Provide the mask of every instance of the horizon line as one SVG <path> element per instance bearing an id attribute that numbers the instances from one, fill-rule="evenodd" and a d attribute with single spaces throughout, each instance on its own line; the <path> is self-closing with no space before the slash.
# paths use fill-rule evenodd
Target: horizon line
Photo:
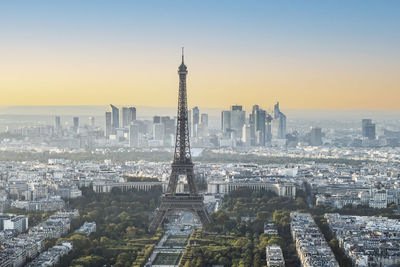
<path id="1" fill-rule="evenodd" d="M 400 111 L 400 109 L 382 108 L 293 108 L 289 107 L 287 108 L 283 108 L 283 110 L 324 110 L 328 111 L 330 110 L 353 111 Z M 106 104 L 83 104 L 85 105 L 80 104 L 74 105 L 76 104 L 60 105 L 0 105 L 0 108 L 17 108 L 28 107 L 32 108 L 49 107 L 99 107 L 108 106 L 113 103 Z M 146 105 L 124 104 L 112 104 L 118 107 L 134 107 L 157 108 L 176 108 L 176 106 L 158 106 Z M 245 108 L 249 106 L 245 105 L 241 105 L 236 103 L 229 106 L 221 107 L 215 107 L 196 105 L 190 107 L 196 107 L 208 109 L 229 109 L 233 105 L 237 105 L 241 106 Z M 258 105 L 262 107 L 267 107 L 260 104 L 253 104 Z"/>

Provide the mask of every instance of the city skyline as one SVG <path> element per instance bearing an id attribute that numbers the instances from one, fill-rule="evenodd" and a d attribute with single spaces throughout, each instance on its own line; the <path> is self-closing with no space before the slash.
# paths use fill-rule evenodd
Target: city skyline
<path id="1" fill-rule="evenodd" d="M 291 267 L 400 266 L 400 49 L 400 3 L 393 0 L 381 2 L 367 0 L 307 1 L 160 1 L 98 0 L 76 1 L 22 0 L 0 3 L 0 195 L 0 266 L 27 267 L 52 266 L 154 266 Z"/>
<path id="2" fill-rule="evenodd" d="M 190 68 L 189 80 L 191 93 L 188 100 L 191 106 L 223 108 L 239 103 L 249 110 L 254 103 L 269 107 L 279 100 L 288 109 L 377 109 L 398 110 L 400 93 L 398 72 L 400 55 L 397 48 L 400 42 L 397 32 L 399 4 L 393 0 L 382 3 L 364 2 L 306 3 L 255 3 L 251 5 L 227 2 L 181 5 L 179 1 L 170 3 L 136 3 L 121 1 L 112 4 L 105 2 L 83 2 L 78 10 L 72 3 L 61 2 L 56 4 L 46 1 L 31 3 L 27 1 L 23 5 L 12 3 L 0 3 L 1 17 L 0 39 L 2 43 L 0 69 L 3 73 L 0 82 L 2 94 L 1 106 L 30 105 L 106 105 L 111 102 L 123 105 L 170 107 L 177 105 L 173 95 L 176 91 L 175 71 L 181 45 L 186 47 L 186 61 Z"/>

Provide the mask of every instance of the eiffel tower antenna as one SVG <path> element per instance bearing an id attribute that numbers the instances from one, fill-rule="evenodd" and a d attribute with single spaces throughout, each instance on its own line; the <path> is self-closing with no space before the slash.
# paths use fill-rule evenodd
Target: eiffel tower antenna
<path id="1" fill-rule="evenodd" d="M 170 212 L 178 210 L 184 210 L 189 211 L 198 217 L 198 218 L 204 226 L 210 222 L 210 217 L 203 202 L 203 196 L 198 194 L 194 181 L 195 178 L 191 156 L 189 135 L 188 114 L 187 100 L 186 77 L 188 72 L 185 64 L 184 63 L 184 49 L 182 46 L 182 64 L 178 67 L 179 83 L 178 103 L 177 118 L 176 137 L 174 157 L 172 164 L 172 169 L 166 193 L 162 197 L 160 206 L 149 227 L 149 231 L 154 231 L 160 226 L 161 226 L 165 218 Z M 177 184 L 180 175 L 185 175 L 188 183 L 189 193 L 176 193 Z"/>

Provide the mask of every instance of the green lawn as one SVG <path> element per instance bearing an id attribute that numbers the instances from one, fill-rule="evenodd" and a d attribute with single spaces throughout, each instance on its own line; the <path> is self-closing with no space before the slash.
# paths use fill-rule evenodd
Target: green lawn
<path id="1" fill-rule="evenodd" d="M 156 265 L 177 265 L 179 262 L 182 253 L 158 253 L 153 263 L 151 264 Z"/>
<path id="2" fill-rule="evenodd" d="M 169 247 L 178 246 L 182 246 L 180 247 L 186 246 L 188 237 L 187 235 L 172 235 L 170 236 L 169 236 L 164 245 L 164 246 Z"/>

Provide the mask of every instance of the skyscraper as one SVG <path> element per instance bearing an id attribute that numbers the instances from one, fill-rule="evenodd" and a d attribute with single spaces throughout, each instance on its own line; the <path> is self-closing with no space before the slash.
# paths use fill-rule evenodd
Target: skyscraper
<path id="1" fill-rule="evenodd" d="M 322 144 L 322 132 L 321 128 L 317 127 L 313 127 L 311 130 L 310 137 L 310 145 L 313 146 L 321 146 Z"/>
<path id="2" fill-rule="evenodd" d="M 55 119 L 55 129 L 58 130 L 61 128 L 61 121 L 60 116 L 56 116 Z"/>
<path id="3" fill-rule="evenodd" d="M 163 124 L 161 123 L 154 123 L 153 126 L 153 138 L 154 140 L 158 140 L 160 141 L 164 140 L 165 130 L 165 128 Z"/>
<path id="4" fill-rule="evenodd" d="M 231 112 L 229 111 L 222 111 L 221 114 L 221 129 L 223 133 L 224 133 L 228 132 L 231 128 Z"/>
<path id="5" fill-rule="evenodd" d="M 192 137 L 196 137 L 198 134 L 197 132 L 198 126 L 200 119 L 200 114 L 199 109 L 196 105 L 191 111 L 190 116 L 191 114 L 191 117 L 189 121 L 191 122 L 191 130 L 190 132 Z"/>
<path id="6" fill-rule="evenodd" d="M 105 112 L 105 137 L 108 138 L 109 138 L 110 135 L 112 131 L 112 113 L 110 112 Z"/>
<path id="7" fill-rule="evenodd" d="M 261 109 L 256 109 L 255 112 L 254 117 L 255 121 L 254 121 L 256 137 L 257 145 L 263 146 L 265 145 L 266 127 L 266 115 L 267 117 L 266 111 Z"/>
<path id="8" fill-rule="evenodd" d="M 129 107 L 129 115 L 130 115 L 129 119 L 130 123 L 135 122 L 136 120 L 136 108 L 134 107 Z"/>
<path id="9" fill-rule="evenodd" d="M 279 102 L 277 102 L 274 106 L 274 119 L 278 119 L 279 117 L 280 112 L 281 114 L 279 106 Z"/>
<path id="10" fill-rule="evenodd" d="M 367 138 L 370 140 L 375 140 L 376 138 L 376 126 L 372 121 L 371 119 L 363 119 L 362 122 L 362 136 Z"/>
<path id="11" fill-rule="evenodd" d="M 161 123 L 161 117 L 159 116 L 153 116 L 153 124 L 157 123 Z"/>
<path id="12" fill-rule="evenodd" d="M 242 106 L 240 105 L 232 105 L 231 107 L 231 111 L 242 111 Z"/>
<path id="13" fill-rule="evenodd" d="M 367 124 L 366 131 L 366 137 L 370 140 L 375 140 L 376 138 L 376 125 L 374 124 L 369 124 L 368 126 Z"/>
<path id="14" fill-rule="evenodd" d="M 122 127 L 125 128 L 129 126 L 130 122 L 130 111 L 128 107 L 122 107 L 121 114 L 122 112 Z"/>
<path id="15" fill-rule="evenodd" d="M 231 124 L 230 122 L 231 128 L 234 132 L 237 139 L 241 139 L 242 138 L 242 134 L 243 126 L 245 123 L 245 115 L 246 117 L 245 111 L 242 110 L 242 106 L 236 105 L 235 105 L 231 107 Z"/>
<path id="16" fill-rule="evenodd" d="M 79 117 L 73 117 L 73 128 L 74 132 L 77 132 L 79 127 Z"/>
<path id="17" fill-rule="evenodd" d="M 286 139 L 286 115 L 283 114 L 280 110 L 279 106 L 279 102 L 277 102 L 274 106 L 274 118 L 277 119 L 278 119 L 278 139 Z"/>
<path id="18" fill-rule="evenodd" d="M 160 122 L 164 125 L 164 132 L 166 136 L 169 135 L 174 135 L 175 133 L 175 121 L 172 117 L 172 119 L 168 116 L 164 116 L 160 118 Z"/>
<path id="19" fill-rule="evenodd" d="M 242 129 L 242 141 L 245 146 L 249 146 L 252 145 L 252 131 L 253 125 L 247 124 L 245 124 Z"/>
<path id="20" fill-rule="evenodd" d="M 135 121 L 136 121 L 136 108 L 134 107 L 122 107 L 121 113 L 122 119 L 122 127 L 125 128 L 129 128 L 129 125 Z"/>
<path id="21" fill-rule="evenodd" d="M 286 115 L 285 115 L 282 113 L 280 113 L 279 117 L 278 134 L 278 138 L 281 139 L 286 139 Z"/>
<path id="22" fill-rule="evenodd" d="M 272 126 L 271 124 L 272 120 L 272 116 L 269 114 L 267 114 L 266 121 L 266 142 L 271 142 L 272 138 Z"/>
<path id="23" fill-rule="evenodd" d="M 114 133 L 117 128 L 119 128 L 119 109 L 113 105 L 111 104 L 110 104 L 112 111 L 112 131 L 110 132 Z"/>
<path id="24" fill-rule="evenodd" d="M 250 134 L 251 135 L 247 138 L 250 138 L 250 143 L 252 146 L 256 145 L 256 128 L 255 119 L 257 110 L 259 110 L 259 106 L 258 105 L 254 105 L 252 109 L 252 111 L 249 115 Z"/>
<path id="25" fill-rule="evenodd" d="M 365 137 L 366 137 L 366 131 L 367 125 L 372 124 L 372 120 L 370 119 L 362 119 L 362 136 Z"/>

